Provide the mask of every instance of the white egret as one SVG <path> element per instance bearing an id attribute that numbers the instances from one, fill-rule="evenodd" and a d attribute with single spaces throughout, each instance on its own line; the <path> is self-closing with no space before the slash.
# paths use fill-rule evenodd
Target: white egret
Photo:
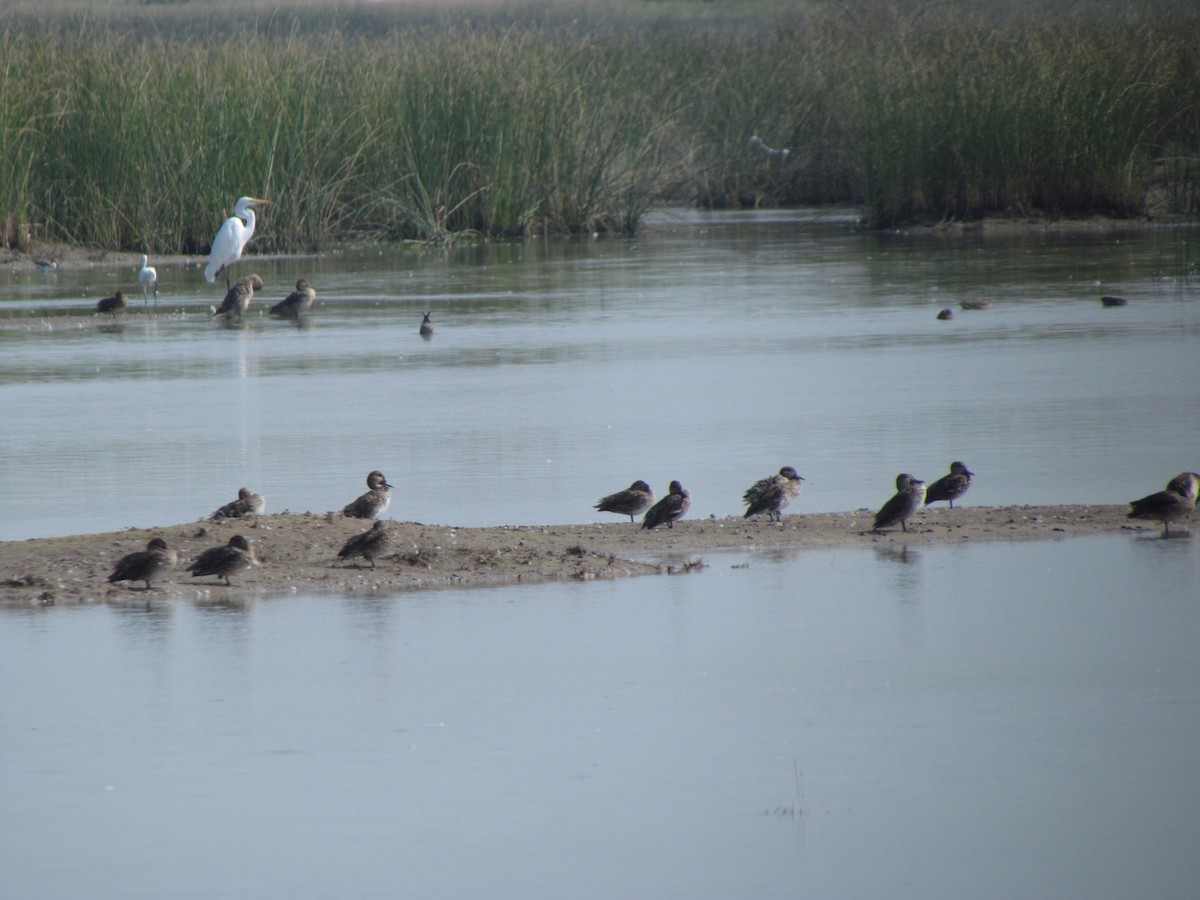
<path id="1" fill-rule="evenodd" d="M 151 288 L 153 289 L 156 311 L 157 309 L 157 273 L 155 268 L 148 265 L 148 257 L 142 254 L 140 267 L 138 271 L 138 280 L 144 295 L 144 307 L 147 301 L 147 296 Z"/>
<path id="2" fill-rule="evenodd" d="M 238 199 L 234 207 L 234 215 L 223 223 L 212 243 L 209 260 L 203 272 L 208 283 L 214 283 L 221 270 L 225 270 L 227 282 L 227 290 L 231 289 L 229 267 L 240 259 L 244 248 L 254 234 L 256 221 L 252 206 L 270 204 L 271 201 L 245 196 Z"/>

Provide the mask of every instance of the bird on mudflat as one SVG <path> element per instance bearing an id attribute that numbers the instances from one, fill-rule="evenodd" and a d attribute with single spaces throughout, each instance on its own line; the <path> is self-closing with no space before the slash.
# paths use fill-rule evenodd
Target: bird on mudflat
<path id="1" fill-rule="evenodd" d="M 128 305 L 125 297 L 122 291 L 118 290 L 114 296 L 104 298 L 98 301 L 96 305 L 96 313 L 106 313 L 110 314 L 115 318 L 117 313 L 125 310 Z"/>
<path id="2" fill-rule="evenodd" d="M 760 479 L 743 493 L 743 502 L 748 505 L 743 518 L 747 518 L 765 512 L 770 520 L 781 521 L 783 509 L 795 499 L 801 492 L 804 480 L 792 466 L 783 466 L 777 474 Z"/>
<path id="3" fill-rule="evenodd" d="M 423 337 L 430 338 L 437 332 L 437 326 L 430 320 L 431 312 L 425 312 L 421 323 L 419 327 L 419 334 Z"/>
<path id="4" fill-rule="evenodd" d="M 351 537 L 345 543 L 337 555 L 339 559 L 349 559 L 355 556 L 362 556 L 371 564 L 371 568 L 375 568 L 375 558 L 382 556 L 392 549 L 394 542 L 394 536 L 392 523 L 384 520 L 377 520 L 370 530 Z"/>
<path id="5" fill-rule="evenodd" d="M 391 486 L 381 471 L 374 470 L 367 475 L 366 480 L 369 490 L 344 507 L 343 514 L 348 517 L 370 519 L 379 519 L 388 509 L 391 499 Z"/>
<path id="6" fill-rule="evenodd" d="M 641 528 L 652 530 L 657 527 L 664 524 L 673 529 L 674 522 L 682 518 L 688 510 L 691 504 L 691 493 L 681 486 L 680 481 L 672 481 L 669 486 L 669 493 L 648 510 L 643 519 Z"/>
<path id="7" fill-rule="evenodd" d="M 896 483 L 897 493 L 885 503 L 875 516 L 872 531 L 879 531 L 900 522 L 903 531 L 907 532 L 906 522 L 921 506 L 925 499 L 926 483 L 907 474 L 903 473 L 897 476 Z"/>
<path id="8" fill-rule="evenodd" d="M 223 316 L 229 319 L 235 316 L 240 321 L 244 312 L 247 310 L 255 291 L 262 289 L 264 282 L 258 274 L 250 274 L 238 280 L 227 293 L 221 305 L 212 312 L 212 317 Z"/>
<path id="9" fill-rule="evenodd" d="M 311 308 L 316 299 L 316 292 L 305 278 L 299 278 L 296 283 L 296 288 L 293 292 L 289 293 L 287 297 L 270 308 L 269 313 L 274 316 L 287 317 L 297 317 Z"/>
<path id="10" fill-rule="evenodd" d="M 230 538 L 227 544 L 205 550 L 196 559 L 188 569 L 192 577 L 213 576 L 224 578 L 226 586 L 231 586 L 230 576 L 260 564 L 249 542 L 244 536 L 239 534 Z"/>
<path id="11" fill-rule="evenodd" d="M 944 500 L 949 501 L 949 507 L 953 509 L 955 499 L 959 498 L 971 487 L 973 475 L 962 461 L 953 461 L 950 466 L 950 473 L 938 479 L 928 486 L 924 501 L 925 505 Z"/>
<path id="12" fill-rule="evenodd" d="M 1178 521 L 1189 516 L 1196 509 L 1198 496 L 1200 496 L 1200 473 L 1184 472 L 1172 479 L 1168 484 L 1166 490 L 1152 494 L 1130 503 L 1131 509 L 1127 517 L 1163 522 L 1164 535 L 1169 535 L 1169 522 Z"/>
<path id="13" fill-rule="evenodd" d="M 635 520 L 635 516 L 645 511 L 654 503 L 655 497 L 653 492 L 647 482 L 638 479 L 627 489 L 605 496 L 598 501 L 594 508 L 599 511 L 625 515 L 629 515 L 632 524 Z"/>
<path id="14" fill-rule="evenodd" d="M 241 487 L 238 492 L 238 498 L 217 509 L 209 518 L 214 521 L 227 518 L 239 518 L 262 515 L 265 511 L 265 500 L 262 495 L 251 491 L 245 487 Z"/>
<path id="15" fill-rule="evenodd" d="M 152 589 L 152 581 L 172 569 L 178 562 L 178 553 L 169 548 L 164 539 L 156 537 L 149 542 L 145 550 L 131 553 L 121 558 L 107 580 L 110 584 L 120 581 L 145 581 L 146 590 Z"/>
<path id="16" fill-rule="evenodd" d="M 138 280 L 144 294 L 144 306 L 148 300 L 148 295 L 152 288 L 155 302 L 155 307 L 157 310 L 157 273 L 155 268 L 148 265 L 148 255 L 141 255 L 141 262 L 138 272 Z"/>
<path id="17" fill-rule="evenodd" d="M 204 271 L 204 277 L 209 284 L 215 283 L 217 275 L 224 269 L 226 276 L 227 290 L 231 289 L 230 278 L 230 269 L 241 257 L 244 248 L 254 234 L 256 222 L 253 206 L 258 205 L 269 205 L 271 201 L 245 196 L 237 200 L 234 207 L 234 215 L 224 221 L 212 243 L 210 251 L 210 257 Z"/>

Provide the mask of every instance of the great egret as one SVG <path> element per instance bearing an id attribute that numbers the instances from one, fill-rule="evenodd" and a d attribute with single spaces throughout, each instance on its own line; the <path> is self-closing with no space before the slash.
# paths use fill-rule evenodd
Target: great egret
<path id="1" fill-rule="evenodd" d="M 138 280 L 144 293 L 144 305 L 146 304 L 149 291 L 153 288 L 156 309 L 157 311 L 157 277 L 156 268 L 148 266 L 148 257 L 142 254 L 140 267 L 138 271 Z"/>
<path id="2" fill-rule="evenodd" d="M 109 313 L 115 318 L 116 314 L 127 308 L 127 303 L 122 291 L 118 290 L 114 296 L 104 298 L 98 301 L 96 307 L 96 313 Z"/>
<path id="3" fill-rule="evenodd" d="M 204 273 L 207 283 L 214 283 L 221 270 L 225 270 L 227 282 L 227 290 L 231 288 L 229 267 L 240 259 L 244 248 L 254 234 L 256 222 L 253 206 L 270 204 L 271 201 L 245 196 L 237 200 L 234 207 L 234 215 L 223 223 L 212 243 L 209 260 Z"/>
<path id="4" fill-rule="evenodd" d="M 292 292 L 284 299 L 270 308 L 269 313 L 275 316 L 295 318 L 310 309 L 315 300 L 316 292 L 305 278 L 299 278 L 296 283 L 296 290 Z"/>

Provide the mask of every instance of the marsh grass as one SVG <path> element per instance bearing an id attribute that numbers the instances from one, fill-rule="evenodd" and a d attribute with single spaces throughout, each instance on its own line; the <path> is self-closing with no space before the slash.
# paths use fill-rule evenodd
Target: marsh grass
<path id="1" fill-rule="evenodd" d="M 1143 214 L 1152 198 L 1193 217 L 1199 212 L 1200 102 L 1196 53 L 1200 12 L 1164 2 L 1138 14 L 1116 4 L 1088 12 L 980 12 L 930 5 L 915 13 L 880 4 L 795 6 L 759 1 L 748 14 L 711 4 L 631 4 L 619 7 L 476 6 L 450 6 L 271 9 L 212 5 L 122 7 L 103 13 L 14 11 L 0 18 L 0 218 L 8 245 L 36 236 L 153 253 L 202 252 L 237 195 L 256 194 L 276 201 L 255 240 L 260 249 L 315 248 L 352 237 L 447 242 L 463 235 L 505 236 L 560 231 L 633 231 L 647 207 L 666 198 L 715 206 L 860 202 L 871 225 L 972 218 L 990 213 Z M 765 156 L 747 143 L 751 133 L 791 152 L 786 159 Z"/>

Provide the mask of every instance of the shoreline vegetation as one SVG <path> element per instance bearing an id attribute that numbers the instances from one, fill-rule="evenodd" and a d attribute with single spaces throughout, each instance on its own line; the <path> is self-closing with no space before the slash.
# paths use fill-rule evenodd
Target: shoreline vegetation
<path id="1" fill-rule="evenodd" d="M 871 548 L 903 563 L 916 547 L 996 541 L 1040 540 L 1122 533 L 1158 539 L 1163 530 L 1152 523 L 1127 520 L 1128 505 L 924 508 L 909 522 L 909 531 L 870 532 L 874 511 L 785 515 L 779 524 L 736 517 L 682 520 L 671 530 L 644 531 L 637 523 L 611 522 L 576 525 L 469 528 L 390 521 L 391 545 L 370 567 L 364 559 L 341 562 L 337 553 L 347 540 L 371 527 L 365 522 L 336 514 L 280 513 L 247 520 L 202 521 L 157 528 L 135 528 L 109 533 L 0 542 L 0 608 L 103 603 L 143 603 L 171 597 L 237 601 L 253 596 L 280 596 L 302 592 L 327 594 L 394 593 L 422 589 L 510 585 L 689 573 L 711 565 L 746 567 L 760 553 L 798 553 L 806 550 Z M 140 584 L 109 584 L 106 580 L 121 557 L 144 549 L 153 538 L 162 538 L 180 557 L 175 569 L 147 590 Z M 218 578 L 190 578 L 186 568 L 203 550 L 225 544 L 236 533 L 247 537 L 261 564 L 234 576 L 231 588 Z M 1169 538 L 1190 539 L 1185 522 Z M 706 560 L 705 554 L 722 554 L 720 561 Z"/>
<path id="2" fill-rule="evenodd" d="M 1074 4 L 984 3 L 922 4 L 698 0 L 369 4 L 226 2 L 69 3 L 11 4 L 0 15 L 0 224 L 6 249 L 62 244 L 163 256 L 204 254 L 237 195 L 252 194 L 274 200 L 269 222 L 255 237 L 255 253 L 306 253 L 349 241 L 449 241 L 562 233 L 633 232 L 649 207 L 674 201 L 712 207 L 854 204 L 870 228 L 975 221 L 985 217 L 1200 217 L 1200 9 L 1179 0 Z"/>

